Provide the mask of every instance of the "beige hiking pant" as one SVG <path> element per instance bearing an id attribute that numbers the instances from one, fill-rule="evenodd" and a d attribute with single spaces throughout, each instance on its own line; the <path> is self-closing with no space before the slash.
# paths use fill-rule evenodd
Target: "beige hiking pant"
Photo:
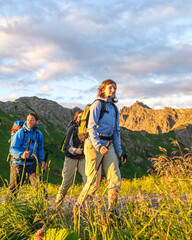
<path id="1" fill-rule="evenodd" d="M 108 153 L 104 158 L 102 164 L 102 166 L 105 172 L 108 184 L 108 201 L 109 207 L 107 207 L 111 210 L 114 210 L 117 202 L 118 194 L 120 188 L 121 182 L 121 176 L 119 166 L 119 162 L 112 143 L 111 143 L 109 147 L 109 149 Z M 86 140 L 85 143 L 84 148 L 84 152 L 86 160 L 85 172 L 87 176 L 87 182 L 84 187 L 80 194 L 80 195 L 76 203 L 81 205 L 88 188 L 90 187 L 89 191 L 88 192 L 88 196 L 93 195 L 96 191 L 100 182 L 101 178 L 101 166 L 98 172 L 92 185 L 91 186 L 90 185 L 90 184 L 96 171 L 96 168 L 102 156 L 99 152 L 96 151 L 92 144 L 89 140 Z"/>
<path id="2" fill-rule="evenodd" d="M 64 166 L 62 171 L 62 175 L 63 179 L 62 178 L 62 183 L 58 191 L 56 198 L 56 203 L 61 202 L 64 198 L 67 192 L 71 185 L 72 185 L 76 169 L 77 164 L 77 160 L 76 159 L 72 159 L 68 157 L 65 157 Z M 85 159 L 82 159 L 78 161 L 78 167 L 77 169 L 81 175 L 83 180 L 83 184 L 85 185 L 87 178 L 85 174 Z"/>

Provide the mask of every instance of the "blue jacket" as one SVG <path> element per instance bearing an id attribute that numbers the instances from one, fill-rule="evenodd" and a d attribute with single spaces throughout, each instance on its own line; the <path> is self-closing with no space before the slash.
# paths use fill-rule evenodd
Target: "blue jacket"
<path id="1" fill-rule="evenodd" d="M 42 163 L 44 159 L 44 150 L 43 139 L 43 135 L 39 129 L 38 125 L 37 127 L 36 125 L 36 129 L 29 129 L 26 124 L 26 122 L 25 122 L 22 128 L 16 132 L 12 139 L 11 144 L 9 151 L 12 156 L 13 156 L 12 163 L 19 165 L 23 165 L 24 164 L 24 160 L 21 157 L 21 155 L 25 152 L 27 147 L 27 142 L 29 138 L 31 141 L 29 149 L 30 150 L 30 154 L 29 159 L 35 159 L 35 157 L 31 155 L 33 154 L 37 156 L 39 163 Z M 34 162 L 26 162 L 26 165 L 30 165 L 34 164 Z"/>
<path id="2" fill-rule="evenodd" d="M 110 137 L 112 136 L 112 140 L 114 145 L 115 150 L 117 154 L 121 154 L 122 153 L 120 136 L 119 117 L 119 110 L 116 117 L 116 112 L 110 98 L 103 98 L 99 97 L 96 99 L 101 99 L 105 101 L 106 101 L 106 111 L 103 116 L 99 121 L 99 118 L 101 109 L 101 105 L 102 106 L 100 101 L 96 101 L 91 105 L 90 109 L 90 113 L 88 125 L 88 129 L 89 135 L 88 140 L 91 141 L 95 149 L 98 151 L 100 147 L 106 145 L 106 144 L 108 140 L 100 140 L 99 135 Z"/>

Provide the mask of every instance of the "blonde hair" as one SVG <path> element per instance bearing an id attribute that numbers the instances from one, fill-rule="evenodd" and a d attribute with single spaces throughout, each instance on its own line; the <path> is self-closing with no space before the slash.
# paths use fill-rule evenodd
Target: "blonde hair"
<path id="1" fill-rule="evenodd" d="M 105 89 L 107 85 L 111 84 L 115 84 L 116 88 L 117 86 L 117 85 L 115 81 L 111 79 L 106 79 L 106 81 L 105 79 L 97 90 L 98 94 L 97 93 L 97 97 L 105 97 Z"/>

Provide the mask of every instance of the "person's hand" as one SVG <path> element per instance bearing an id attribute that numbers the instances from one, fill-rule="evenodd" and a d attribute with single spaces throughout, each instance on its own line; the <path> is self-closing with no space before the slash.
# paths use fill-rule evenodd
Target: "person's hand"
<path id="1" fill-rule="evenodd" d="M 106 155 L 108 153 L 108 149 L 104 146 L 102 146 L 99 150 L 99 151 L 102 155 Z"/>
<path id="2" fill-rule="evenodd" d="M 48 166 L 47 162 L 43 161 L 42 164 L 43 171 L 44 170 L 48 169 L 47 168 L 47 164 Z"/>
<path id="3" fill-rule="evenodd" d="M 21 156 L 22 159 L 26 159 L 29 158 L 30 151 L 25 151 Z"/>
<path id="4" fill-rule="evenodd" d="M 81 148 L 77 148 L 75 151 L 75 153 L 81 155 L 83 153 L 83 149 Z"/>
<path id="5" fill-rule="evenodd" d="M 126 163 L 127 159 L 123 154 L 119 154 L 119 158 L 121 162 L 120 165 L 121 166 Z"/>

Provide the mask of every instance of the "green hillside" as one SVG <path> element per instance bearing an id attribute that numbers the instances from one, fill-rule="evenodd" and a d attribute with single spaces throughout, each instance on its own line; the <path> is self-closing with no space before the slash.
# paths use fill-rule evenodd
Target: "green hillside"
<path id="1" fill-rule="evenodd" d="M 163 147 L 171 151 L 171 143 L 170 138 L 175 138 L 174 132 L 171 132 L 164 134 L 159 135 L 140 132 L 136 132 L 121 128 L 121 133 L 122 145 L 123 151 L 128 154 L 128 158 L 127 162 L 121 169 L 122 178 L 129 178 L 140 177 L 147 174 L 150 167 L 150 161 L 147 159 L 154 156 L 159 152 L 159 146 Z M 40 120 L 40 129 L 44 136 L 44 142 L 45 152 L 49 151 L 48 161 L 52 160 L 50 164 L 49 178 L 49 182 L 56 184 L 60 184 L 62 179 L 61 172 L 63 167 L 64 155 L 60 150 L 60 145 L 62 141 L 63 133 L 67 130 L 58 125 L 56 126 L 54 125 L 46 119 L 41 117 Z M 0 110 L 0 150 L 1 162 L 0 175 L 2 179 L 0 182 L 0 185 L 9 181 L 9 175 L 10 171 L 9 162 L 6 161 L 8 153 L 9 147 L 8 141 L 10 137 L 10 130 L 14 121 L 20 119 L 18 116 L 6 114 L 6 113 Z M 77 182 L 81 182 L 81 177 L 77 174 Z"/>
<path id="2" fill-rule="evenodd" d="M 8 141 L 10 137 L 10 127 L 12 124 L 14 120 L 14 116 L 9 116 L 9 115 L 4 113 L 4 112 L 0 110 L 0 156 L 1 162 L 0 175 L 2 178 L 3 179 L 9 179 L 9 163 L 6 161 L 8 153 L 9 148 L 9 144 Z"/>
<path id="3" fill-rule="evenodd" d="M 151 163 L 148 159 L 157 155 L 161 153 L 159 149 L 159 147 L 161 147 L 166 148 L 169 153 L 171 153 L 172 149 L 171 139 L 175 139 L 175 134 L 172 130 L 168 133 L 162 134 L 150 134 L 145 132 L 133 131 L 128 130 L 125 128 L 121 128 L 121 138 L 123 151 L 127 153 L 128 154 L 127 163 L 123 166 L 121 168 L 121 172 L 122 178 L 129 178 L 131 179 L 135 177 L 141 177 L 144 175 L 148 174 L 149 170 L 150 168 L 151 170 Z"/>

